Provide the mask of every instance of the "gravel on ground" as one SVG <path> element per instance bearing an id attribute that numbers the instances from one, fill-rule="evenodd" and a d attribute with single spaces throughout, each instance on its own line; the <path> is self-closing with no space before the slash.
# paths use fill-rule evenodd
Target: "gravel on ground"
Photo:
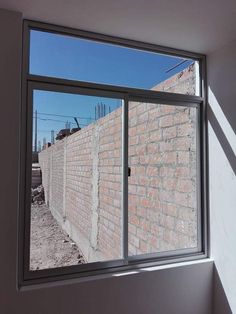
<path id="1" fill-rule="evenodd" d="M 60 267 L 81 264 L 86 263 L 81 252 L 78 247 L 63 229 L 62 229 L 45 204 L 31 204 L 31 226 L 30 261 L 30 270 L 35 270 Z"/>

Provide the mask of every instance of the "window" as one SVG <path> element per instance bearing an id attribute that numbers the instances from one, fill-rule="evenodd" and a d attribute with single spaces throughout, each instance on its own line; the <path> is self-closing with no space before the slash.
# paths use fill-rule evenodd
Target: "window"
<path id="1" fill-rule="evenodd" d="M 111 37 L 32 22 L 25 22 L 26 41 L 24 59 L 22 122 L 22 154 L 20 231 L 19 248 L 19 277 L 21 284 L 30 284 L 35 282 L 53 280 L 62 276 L 83 276 L 175 261 L 200 258 L 206 255 L 206 244 L 205 141 L 204 105 L 203 90 L 204 56 Z"/>
<path id="2" fill-rule="evenodd" d="M 119 45 L 81 37 L 64 36 L 61 34 L 57 34 L 33 29 L 30 32 L 30 37 L 29 74 L 88 82 L 111 85 L 161 91 L 184 94 L 199 95 L 200 91 L 199 78 L 199 61 L 195 59 L 168 55 L 145 50 L 136 49 Z"/>

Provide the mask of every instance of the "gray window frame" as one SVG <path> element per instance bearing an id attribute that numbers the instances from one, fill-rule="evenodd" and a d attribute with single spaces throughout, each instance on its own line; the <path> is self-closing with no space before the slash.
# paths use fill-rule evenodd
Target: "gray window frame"
<path id="1" fill-rule="evenodd" d="M 113 273 L 121 271 L 139 269 L 144 267 L 153 266 L 200 259 L 208 257 L 209 248 L 208 225 L 208 168 L 206 108 L 206 57 L 203 55 L 120 38 L 48 24 L 25 20 L 24 23 L 23 44 L 22 102 L 21 109 L 21 127 L 20 186 L 18 257 L 18 279 L 19 287 L 65 279 L 89 277 L 97 275 Z M 123 147 L 122 156 L 123 195 L 122 200 L 123 224 L 123 258 L 118 260 L 99 262 L 49 269 L 29 271 L 30 243 L 31 169 L 32 139 L 32 97 L 34 89 L 97 96 L 109 97 L 123 99 L 123 126 L 122 143 Z M 198 110 L 198 158 L 198 237 L 198 248 L 146 254 L 134 256 L 128 256 L 128 140 L 128 109 L 129 101 L 134 101 L 165 104 L 179 106 L 195 106 Z M 54 78 L 29 74 L 29 34 L 32 29 L 48 32 L 67 35 L 99 41 L 149 51 L 193 59 L 199 62 L 200 74 L 200 96 L 194 96 L 124 87 Z"/>

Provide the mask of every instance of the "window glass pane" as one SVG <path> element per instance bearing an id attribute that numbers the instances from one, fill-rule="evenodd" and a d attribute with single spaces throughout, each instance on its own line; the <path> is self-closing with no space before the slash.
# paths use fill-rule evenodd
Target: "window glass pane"
<path id="1" fill-rule="evenodd" d="M 196 136 L 197 122 L 197 108 L 191 107 L 177 106 L 135 102 L 129 102 L 129 166 L 132 172 L 129 178 L 128 193 L 129 208 L 128 217 L 128 243 L 129 255 L 153 253 L 197 247 L 197 215 L 197 173 L 196 169 L 197 161 L 197 140 Z"/>
<path id="2" fill-rule="evenodd" d="M 121 186 L 121 166 L 122 103 L 121 99 L 116 99 L 34 90 L 33 94 L 32 175 L 31 233 L 30 250 L 30 270 L 50 268 L 101 261 L 118 259 L 122 257 Z"/>
<path id="3" fill-rule="evenodd" d="M 193 60 L 134 49 L 73 37 L 51 33 L 31 30 L 30 35 L 30 73 L 38 75 L 91 82 L 120 86 L 155 90 L 185 94 L 199 95 L 199 76 L 198 63 Z"/>

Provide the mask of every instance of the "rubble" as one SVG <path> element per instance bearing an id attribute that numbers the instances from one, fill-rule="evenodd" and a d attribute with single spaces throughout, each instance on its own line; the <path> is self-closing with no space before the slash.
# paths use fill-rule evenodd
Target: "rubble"
<path id="1" fill-rule="evenodd" d="M 31 203 L 32 203 L 36 204 L 41 205 L 45 203 L 44 191 L 44 187 L 41 185 L 38 186 L 38 187 L 34 189 L 32 187 L 31 192 Z"/>
<path id="2" fill-rule="evenodd" d="M 87 262 L 83 256 L 83 254 L 79 247 L 74 245 L 72 247 L 71 243 L 75 243 L 61 227 L 55 219 L 51 213 L 47 205 L 45 204 L 40 205 L 36 203 L 31 205 L 31 230 L 30 253 L 30 270 L 37 270 L 70 266 L 74 265 L 83 264 Z"/>

